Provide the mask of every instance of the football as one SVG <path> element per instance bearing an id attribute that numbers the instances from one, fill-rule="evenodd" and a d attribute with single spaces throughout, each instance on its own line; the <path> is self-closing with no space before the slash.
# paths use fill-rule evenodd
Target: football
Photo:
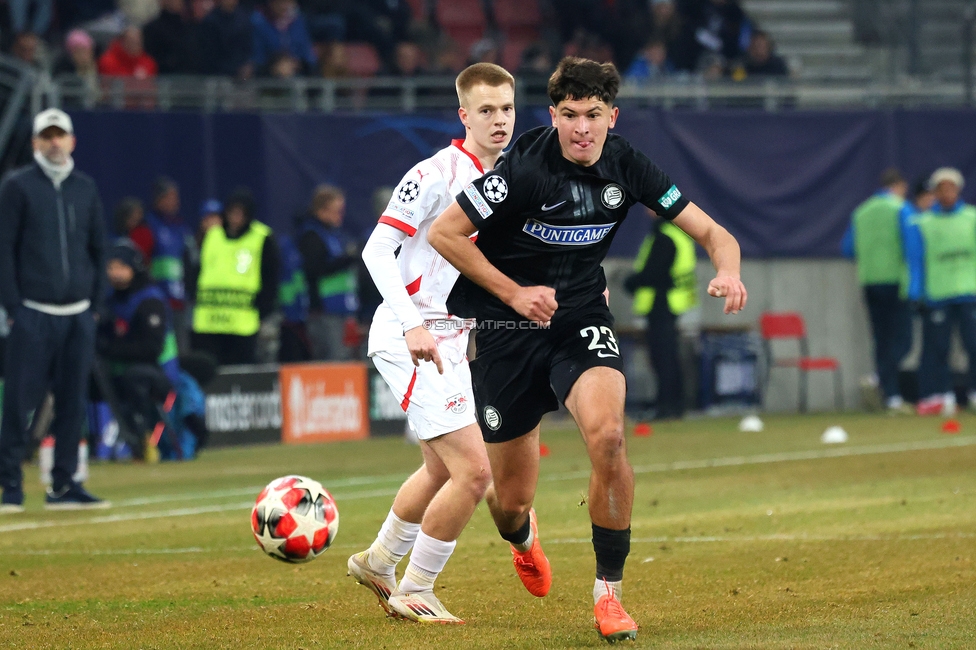
<path id="1" fill-rule="evenodd" d="M 337 534 L 339 519 L 338 511 L 331 495 L 319 482 L 306 477 L 293 475 L 276 479 L 266 486 L 258 496 L 251 515 L 252 532 L 258 544 L 269 556 L 285 562 L 300 563 L 312 560 L 328 549 Z"/>

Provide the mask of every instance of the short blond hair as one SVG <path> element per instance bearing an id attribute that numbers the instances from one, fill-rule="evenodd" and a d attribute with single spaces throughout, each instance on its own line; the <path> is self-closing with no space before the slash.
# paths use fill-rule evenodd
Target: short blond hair
<path id="1" fill-rule="evenodd" d="M 492 63 L 480 62 L 469 66 L 462 71 L 456 79 L 456 88 L 459 102 L 461 106 L 465 106 L 468 100 L 468 94 L 477 84 L 484 84 L 490 87 L 497 87 L 507 84 L 515 91 L 515 79 L 509 72 L 500 66 Z"/>
<path id="2" fill-rule="evenodd" d="M 323 184 L 316 187 L 311 202 L 311 208 L 312 212 L 317 212 L 320 210 L 328 207 L 336 200 L 344 198 L 344 192 L 339 188 L 335 186 L 327 184 Z"/>

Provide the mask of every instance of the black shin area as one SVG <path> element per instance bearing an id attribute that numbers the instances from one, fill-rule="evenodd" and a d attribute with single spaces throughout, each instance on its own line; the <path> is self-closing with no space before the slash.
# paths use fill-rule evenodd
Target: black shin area
<path id="1" fill-rule="evenodd" d="M 526 542 L 530 533 L 530 518 L 526 517 L 524 524 L 520 528 L 513 532 L 509 533 L 504 533 L 499 531 L 502 538 L 512 544 L 518 545 Z"/>
<path id="2" fill-rule="evenodd" d="M 624 530 L 612 530 L 592 524 L 592 538 L 596 559 L 596 579 L 617 582 L 622 580 L 624 566 L 630 550 L 631 531 L 629 527 Z"/>

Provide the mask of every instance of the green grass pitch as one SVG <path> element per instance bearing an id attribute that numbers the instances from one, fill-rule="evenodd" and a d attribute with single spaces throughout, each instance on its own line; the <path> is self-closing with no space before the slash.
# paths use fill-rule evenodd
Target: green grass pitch
<path id="1" fill-rule="evenodd" d="M 94 466 L 88 487 L 117 504 L 109 512 L 45 513 L 35 467 L 27 472 L 27 513 L 0 517 L 0 648 L 306 648 L 572 648 L 605 646 L 592 625 L 593 558 L 584 498 L 589 464 L 572 424 L 545 424 L 542 438 L 552 452 L 543 461 L 537 502 L 543 545 L 553 564 L 554 586 L 546 599 L 532 598 L 515 577 L 507 545 L 496 535 L 485 507 L 480 506 L 437 585 L 441 600 L 468 623 L 463 626 L 425 626 L 385 618 L 371 593 L 344 575 L 347 556 L 371 543 L 401 480 L 419 464 L 419 451 L 397 438 L 301 447 L 272 446 L 215 450 L 188 464 Z M 767 416 L 763 433 L 740 433 L 732 419 L 697 420 L 655 425 L 652 437 L 628 437 L 629 455 L 637 473 L 632 549 L 625 575 L 624 604 L 641 626 L 635 648 L 976 648 L 976 418 L 963 415 L 960 435 L 941 434 L 940 419 L 850 415 Z M 249 532 L 249 508 L 261 486 L 288 472 L 320 479 L 335 495 L 341 516 L 337 542 L 321 557 L 306 565 L 286 565 L 259 552 Z M 847 445 L 822 445 L 819 434 L 834 423 L 851 433 Z"/>

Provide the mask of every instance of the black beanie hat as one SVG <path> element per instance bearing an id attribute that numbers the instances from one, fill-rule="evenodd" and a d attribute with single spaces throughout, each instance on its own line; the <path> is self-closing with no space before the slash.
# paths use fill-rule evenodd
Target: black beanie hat
<path id="1" fill-rule="evenodd" d="M 133 269 L 137 274 L 146 272 L 146 266 L 143 254 L 129 238 L 120 238 L 114 241 L 109 253 L 108 260 L 119 260 Z"/>

